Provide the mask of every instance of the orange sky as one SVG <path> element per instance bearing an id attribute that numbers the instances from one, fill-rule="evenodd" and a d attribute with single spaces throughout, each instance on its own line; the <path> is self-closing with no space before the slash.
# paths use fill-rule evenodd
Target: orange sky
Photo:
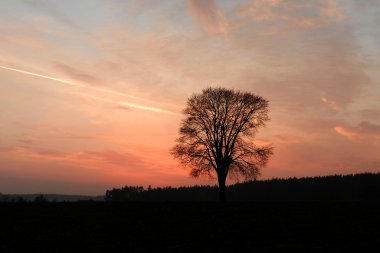
<path id="1" fill-rule="evenodd" d="M 262 178 L 325 175 L 380 171 L 380 49 L 380 32 L 377 26 L 380 22 L 380 0 L 357 1 L 351 0 L 272 0 L 206 1 L 200 0 L 178 1 L 70 1 L 20 1 L 0 1 L 0 193 L 36 193 L 103 194 L 106 189 L 128 185 L 172 186 L 217 183 L 206 178 L 196 179 L 189 178 L 189 171 L 179 166 L 169 153 L 177 136 L 181 116 L 180 112 L 189 96 L 209 86 L 219 86 L 254 92 L 270 101 L 270 123 L 257 137 L 259 143 L 274 143 L 275 153 L 268 165 L 262 172 Z"/>

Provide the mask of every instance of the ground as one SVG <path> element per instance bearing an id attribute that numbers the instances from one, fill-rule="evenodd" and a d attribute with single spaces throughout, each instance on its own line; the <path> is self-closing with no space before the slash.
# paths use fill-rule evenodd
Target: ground
<path id="1" fill-rule="evenodd" d="M 205 252 L 218 251 L 232 252 L 238 250 L 284 250 L 288 249 L 315 250 L 321 251 L 326 249 L 347 250 L 369 249 L 371 246 L 380 247 L 380 202 L 245 202 L 219 203 L 215 202 L 195 203 L 153 203 L 128 202 L 124 203 L 90 202 L 80 202 L 76 203 L 0 203 L 1 220 L 0 233 L 0 252 L 10 252 L 20 249 L 39 252 L 69 252 L 74 249 L 84 252 L 110 252 L 122 249 L 126 252 L 133 251 L 163 250 L 180 252 L 189 251 Z"/>

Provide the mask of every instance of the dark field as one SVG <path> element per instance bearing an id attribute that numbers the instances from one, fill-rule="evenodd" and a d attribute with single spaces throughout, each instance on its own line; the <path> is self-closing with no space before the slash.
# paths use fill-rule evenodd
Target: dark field
<path id="1" fill-rule="evenodd" d="M 160 249 L 179 252 L 188 251 L 198 252 L 225 251 L 229 252 L 253 249 L 270 250 L 300 249 L 305 250 L 344 249 L 349 250 L 368 249 L 373 246 L 378 250 L 380 246 L 380 202 L 374 202 L 250 202 L 233 202 L 224 204 L 215 202 L 195 203 L 153 203 L 137 203 L 77 202 L 79 203 L 0 203 L 1 220 L 0 233 L 0 252 L 11 252 L 21 248 L 30 252 L 69 252 L 73 250 L 85 252 L 115 251 L 138 251 L 151 250 L 156 252 Z"/>

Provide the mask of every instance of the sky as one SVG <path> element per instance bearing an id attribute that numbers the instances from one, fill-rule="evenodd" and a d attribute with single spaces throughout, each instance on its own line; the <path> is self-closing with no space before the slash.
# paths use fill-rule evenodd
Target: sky
<path id="1" fill-rule="evenodd" d="M 380 47 L 380 0 L 219 0 L 141 0 L 137 1 L 65 0 L 2 0 L 0 7 L 0 193 L 25 193 L 104 194 L 105 190 L 126 185 L 174 186 L 217 183 L 207 178 L 190 178 L 188 169 L 181 167 L 168 152 L 175 142 L 182 117 L 181 112 L 190 96 L 208 87 L 223 87 L 252 92 L 269 100 L 271 121 L 257 134 L 256 143 L 274 145 L 274 155 L 262 172 L 260 179 L 314 176 L 368 172 L 380 172 Z"/>

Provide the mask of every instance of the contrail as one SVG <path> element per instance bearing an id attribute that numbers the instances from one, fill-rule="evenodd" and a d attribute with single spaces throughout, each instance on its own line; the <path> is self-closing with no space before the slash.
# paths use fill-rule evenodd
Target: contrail
<path id="1" fill-rule="evenodd" d="M 8 67 L 0 65 L 0 68 L 24 74 L 42 78 L 73 86 L 78 87 L 90 89 L 96 91 L 125 97 L 135 99 L 140 99 L 145 100 L 145 99 L 130 95 L 120 92 L 103 88 L 97 87 L 93 87 L 79 83 L 73 82 L 66 80 L 50 76 L 35 73 L 18 69 Z M 121 104 L 129 107 L 147 111 L 150 111 L 159 113 L 163 113 L 176 114 L 174 113 L 160 108 L 141 105 L 135 103 L 125 102 L 112 102 L 112 100 L 110 100 L 94 96 L 88 95 L 87 94 L 88 97 L 110 103 L 111 102 L 117 104 Z"/>
<path id="2" fill-rule="evenodd" d="M 84 85 L 76 83 L 61 79 L 39 74 L 26 71 L 21 70 L 8 67 L 2 66 L 0 64 L 0 68 L 17 72 L 25 74 L 42 78 L 55 81 L 62 83 L 68 84 L 74 86 L 83 87 L 87 87 Z"/>
<path id="3" fill-rule="evenodd" d="M 135 99 L 140 99 L 139 97 L 133 96 L 120 92 L 112 90 L 96 87 L 90 87 L 86 85 L 65 80 L 49 76 L 39 74 L 22 70 L 8 67 L 0 65 L 0 68 L 17 72 L 25 74 L 42 78 L 55 81 L 66 84 L 79 87 L 88 88 L 98 91 L 111 94 L 122 96 Z"/>
<path id="4" fill-rule="evenodd" d="M 177 114 L 174 112 L 170 111 L 155 107 L 153 107 L 145 106 L 133 103 L 121 101 L 117 101 L 104 98 L 88 94 L 84 93 L 74 92 L 72 94 L 81 96 L 89 98 L 111 104 L 123 106 L 133 108 L 160 113 L 173 114 Z"/>

